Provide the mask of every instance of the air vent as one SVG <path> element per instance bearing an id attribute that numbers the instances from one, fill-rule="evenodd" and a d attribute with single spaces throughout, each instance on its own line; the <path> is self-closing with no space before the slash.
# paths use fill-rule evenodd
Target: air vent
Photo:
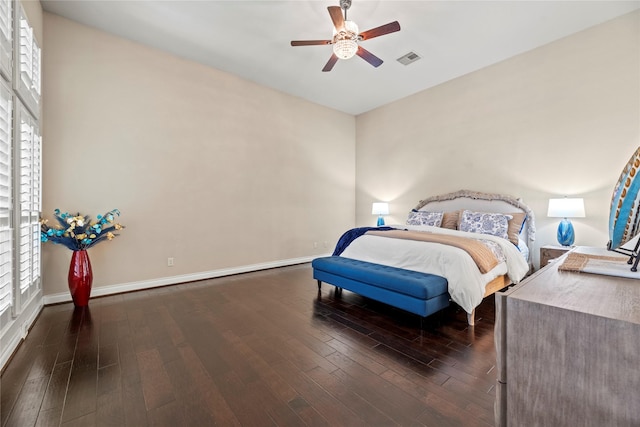
<path id="1" fill-rule="evenodd" d="M 414 52 L 410 52 L 397 59 L 397 61 L 404 65 L 408 65 L 422 58 L 416 53 Z"/>

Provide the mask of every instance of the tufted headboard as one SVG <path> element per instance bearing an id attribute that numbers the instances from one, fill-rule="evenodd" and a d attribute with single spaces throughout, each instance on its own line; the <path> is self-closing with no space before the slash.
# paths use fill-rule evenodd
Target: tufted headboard
<path id="1" fill-rule="evenodd" d="M 508 213 L 513 212 L 524 212 L 527 216 L 521 235 L 527 246 L 531 247 L 535 237 L 535 217 L 533 211 L 525 204 L 521 200 L 509 195 L 493 193 L 486 193 L 467 190 L 460 190 L 460 191 L 434 196 L 421 200 L 415 208 L 415 210 L 425 210 L 446 212 L 465 209 L 482 212 Z"/>

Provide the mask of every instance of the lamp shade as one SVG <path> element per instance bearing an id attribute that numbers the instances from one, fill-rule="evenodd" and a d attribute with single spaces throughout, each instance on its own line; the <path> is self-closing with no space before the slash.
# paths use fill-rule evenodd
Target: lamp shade
<path id="1" fill-rule="evenodd" d="M 550 217 L 573 218 L 580 218 L 585 217 L 584 198 L 554 198 L 549 200 L 548 211 L 547 216 Z"/>
<path id="2" fill-rule="evenodd" d="M 372 214 L 377 215 L 388 215 L 389 213 L 389 204 L 385 202 L 374 202 L 372 206 Z"/>

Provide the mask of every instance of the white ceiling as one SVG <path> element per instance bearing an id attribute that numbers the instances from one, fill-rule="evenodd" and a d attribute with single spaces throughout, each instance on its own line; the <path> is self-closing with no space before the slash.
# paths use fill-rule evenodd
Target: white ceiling
<path id="1" fill-rule="evenodd" d="M 333 27 L 326 6 L 337 6 L 340 0 L 250 1 L 188 1 L 152 0 L 130 1 L 106 0 L 41 0 L 44 10 L 102 30 L 233 74 L 268 87 L 335 109 L 356 115 L 439 84 L 640 8 L 640 1 L 543 1 L 438 1 L 354 0 L 347 16 L 363 31 L 397 20 L 401 26 L 401 31 L 361 42 L 362 46 L 385 61 L 378 69 L 358 57 L 339 61 L 330 73 L 320 72 L 332 53 L 331 46 L 290 47 L 290 40 L 331 39 Z M 412 50 L 423 58 L 407 67 L 395 60 Z"/>

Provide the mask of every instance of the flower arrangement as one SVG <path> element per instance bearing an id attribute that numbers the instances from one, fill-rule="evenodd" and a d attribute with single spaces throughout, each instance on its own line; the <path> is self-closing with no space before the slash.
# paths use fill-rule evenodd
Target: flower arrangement
<path id="1" fill-rule="evenodd" d="M 48 220 L 41 219 L 41 242 L 51 241 L 55 244 L 61 244 L 73 251 L 81 250 L 85 250 L 104 240 L 111 240 L 118 235 L 113 233 L 114 230 L 119 230 L 126 227 L 113 221 L 115 217 L 120 215 L 119 210 L 115 209 L 108 212 L 103 215 L 98 215 L 96 223 L 91 221 L 89 216 L 84 216 L 79 213 L 74 216 L 68 213 L 61 213 L 60 209 L 55 209 L 54 213 L 59 225 L 55 228 L 48 225 Z"/>

